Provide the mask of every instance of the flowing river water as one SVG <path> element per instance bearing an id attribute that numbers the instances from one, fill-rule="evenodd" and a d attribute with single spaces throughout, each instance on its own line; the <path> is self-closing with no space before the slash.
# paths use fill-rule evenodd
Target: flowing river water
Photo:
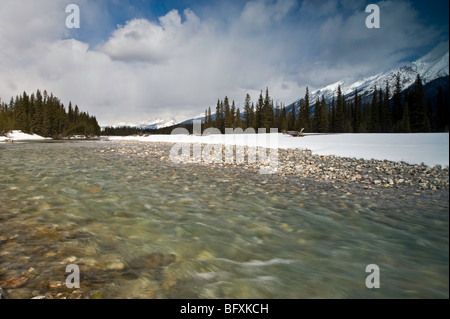
<path id="1" fill-rule="evenodd" d="M 6 290 L 11 298 L 29 298 L 58 291 L 61 296 L 70 296 L 74 290 L 65 287 L 66 265 L 74 264 L 80 267 L 80 287 L 77 292 L 91 298 L 449 298 L 449 223 L 448 202 L 389 200 L 379 197 L 338 196 L 331 191 L 312 187 L 297 187 L 301 181 L 256 173 L 237 168 L 174 164 L 155 157 L 140 157 L 108 152 L 108 146 L 115 142 L 16 143 L 0 145 L 0 284 L 11 278 L 27 278 L 25 284 Z M 380 268 L 380 289 L 366 288 L 366 267 L 374 263 Z"/>

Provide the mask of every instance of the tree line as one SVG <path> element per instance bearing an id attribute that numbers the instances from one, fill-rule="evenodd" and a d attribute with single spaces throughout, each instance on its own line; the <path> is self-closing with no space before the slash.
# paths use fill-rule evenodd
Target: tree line
<path id="1" fill-rule="evenodd" d="M 25 133 L 32 134 L 59 139 L 65 137 L 76 135 L 84 135 L 88 137 L 99 136 L 101 130 L 96 118 L 88 113 L 80 111 L 76 104 L 74 108 L 69 101 L 68 111 L 59 99 L 52 94 L 48 95 L 47 90 L 42 92 L 38 90 L 30 95 L 24 91 L 22 95 L 11 98 L 9 104 L 0 101 L 0 134 L 4 134 L 13 130 L 20 130 Z"/>
<path id="2" fill-rule="evenodd" d="M 157 130 L 155 129 L 145 129 L 137 127 L 128 126 L 112 127 L 109 126 L 104 128 L 101 132 L 102 135 L 109 136 L 123 136 L 138 135 L 153 134 L 157 132 Z"/>
<path id="3" fill-rule="evenodd" d="M 430 100 L 426 100 L 423 83 L 418 74 L 413 87 L 405 92 L 402 90 L 400 74 L 397 74 L 395 86 L 392 93 L 388 81 L 383 89 L 375 87 L 370 101 L 363 101 L 362 97 L 356 90 L 352 97 L 346 99 L 338 85 L 337 94 L 328 105 L 324 96 L 314 102 L 313 112 L 311 112 L 311 104 L 308 87 L 303 99 L 292 104 L 289 112 L 284 104 L 274 103 L 270 97 L 268 87 L 264 96 L 261 92 L 255 106 L 249 94 L 246 95 L 242 112 L 235 105 L 234 100 L 230 103 L 228 97 L 217 101 L 216 110 L 214 120 L 209 106 L 205 111 L 204 128 L 215 127 L 224 133 L 226 128 L 252 128 L 256 130 L 260 128 L 278 128 L 280 132 L 294 130 L 315 133 L 397 133 L 436 132 L 449 131 L 449 108 L 448 91 L 439 86 L 437 98 L 434 104 Z"/>

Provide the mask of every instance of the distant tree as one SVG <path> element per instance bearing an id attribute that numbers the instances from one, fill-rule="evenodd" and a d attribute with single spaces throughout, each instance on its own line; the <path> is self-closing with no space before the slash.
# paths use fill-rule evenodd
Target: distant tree
<path id="1" fill-rule="evenodd" d="M 256 129 L 257 126 L 256 113 L 255 107 L 253 102 L 252 102 L 250 110 L 250 125 L 249 127 Z"/>
<path id="2" fill-rule="evenodd" d="M 280 119 L 279 129 L 282 131 L 286 131 L 288 128 L 287 120 L 287 116 L 286 107 L 283 105 L 282 107 Z"/>
<path id="3" fill-rule="evenodd" d="M 288 130 L 294 130 L 296 125 L 296 102 L 293 102 L 291 110 L 289 113 L 287 122 L 287 126 Z"/>
<path id="4" fill-rule="evenodd" d="M 211 107 L 208 107 L 207 118 L 207 122 L 208 128 L 212 127 L 213 123 L 211 111 Z"/>
<path id="5" fill-rule="evenodd" d="M 384 93 L 380 111 L 380 122 L 381 130 L 383 133 L 387 133 L 391 132 L 392 128 L 392 123 L 390 111 L 390 90 L 389 83 L 390 82 L 386 81 L 386 85 Z M 380 102 L 381 104 L 381 99 Z"/>
<path id="6" fill-rule="evenodd" d="M 274 113 L 273 104 L 271 101 L 269 94 L 268 88 L 266 88 L 266 94 L 264 99 L 262 102 L 263 104 L 261 112 L 261 127 L 266 129 L 267 130 L 271 128 L 274 124 Z M 259 103 L 261 102 L 260 100 Z"/>
<path id="7" fill-rule="evenodd" d="M 251 112 L 252 114 L 251 107 L 251 99 L 249 94 L 247 93 L 245 98 L 244 107 L 244 120 L 245 128 L 251 127 Z"/>
<path id="8" fill-rule="evenodd" d="M 332 132 L 336 132 L 336 114 L 335 99 L 333 95 L 332 102 L 330 110 L 329 115 L 330 131 Z"/>
<path id="9" fill-rule="evenodd" d="M 231 126 L 229 127 L 235 128 L 236 126 L 236 119 L 235 115 L 236 111 L 235 101 L 233 99 L 232 104 L 230 111 L 230 116 Z"/>
<path id="10" fill-rule="evenodd" d="M 430 132 L 430 123 L 429 119 L 427 115 L 427 106 L 425 100 L 425 96 L 422 81 L 419 74 L 417 75 L 411 95 L 410 94 L 408 103 L 410 108 L 410 120 L 411 132 Z"/>
<path id="11" fill-rule="evenodd" d="M 45 90 L 43 95 L 38 89 L 35 94 L 28 95 L 25 91 L 21 97 L 17 96 L 15 100 L 12 98 L 9 106 L 5 104 L 1 105 L 2 124 L 0 129 L 5 131 L 16 130 L 20 130 L 26 133 L 32 133 L 52 137 L 60 137 L 69 136 L 77 132 L 87 135 L 98 135 L 100 132 L 100 128 L 95 117 L 91 117 L 88 113 L 83 112 L 80 114 L 77 106 L 78 116 L 73 115 L 73 118 L 67 113 L 65 108 L 58 98 L 54 97 L 53 94 L 48 95 Z M 69 104 L 69 113 L 71 113 L 71 104 Z M 74 129 L 70 130 L 73 125 Z"/>
<path id="12" fill-rule="evenodd" d="M 395 125 L 400 122 L 402 118 L 403 108 L 402 96 L 401 94 L 402 90 L 400 73 L 397 73 L 395 86 L 392 99 L 393 100 L 392 115 L 392 123 L 394 127 L 399 126 Z"/>
<path id="13" fill-rule="evenodd" d="M 343 133 L 344 131 L 344 97 L 343 99 L 341 88 L 339 84 L 338 87 L 338 93 L 336 106 L 335 119 L 335 124 L 334 122 L 335 128 L 335 132 L 339 133 Z"/>
<path id="14" fill-rule="evenodd" d="M 379 132 L 379 107 L 378 98 L 379 96 L 378 91 L 376 86 L 375 86 L 373 95 L 372 96 L 372 102 L 370 108 L 370 117 L 369 126 L 368 128 L 370 133 L 375 133 Z"/>
<path id="15" fill-rule="evenodd" d="M 238 128 L 243 128 L 243 125 L 241 117 L 240 109 L 238 107 L 236 111 L 236 116 L 235 127 Z"/>
<path id="16" fill-rule="evenodd" d="M 304 100 L 304 106 L 303 117 L 304 117 L 306 122 L 306 126 L 305 130 L 311 130 L 311 119 L 310 108 L 309 89 L 307 86 L 306 89 Z"/>
<path id="17" fill-rule="evenodd" d="M 262 91 L 261 90 L 258 101 L 256 105 L 255 115 L 256 117 L 256 125 L 255 129 L 262 128 L 263 126 L 263 121 L 262 123 L 263 117 L 263 113 L 264 101 L 262 93 Z"/>
<path id="18" fill-rule="evenodd" d="M 224 107 L 224 113 L 225 111 L 224 118 L 224 127 L 227 128 L 232 128 L 232 120 L 231 109 L 228 98 L 226 95 L 223 103 Z"/>
<path id="19" fill-rule="evenodd" d="M 405 106 L 403 112 L 401 121 L 398 124 L 399 127 L 398 127 L 397 131 L 399 132 L 406 133 L 410 133 L 411 131 L 410 124 L 409 107 L 407 102 L 405 102 Z"/>

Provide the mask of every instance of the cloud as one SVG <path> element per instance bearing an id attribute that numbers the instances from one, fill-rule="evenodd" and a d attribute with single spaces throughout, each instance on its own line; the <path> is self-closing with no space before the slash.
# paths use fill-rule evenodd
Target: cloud
<path id="1" fill-rule="evenodd" d="M 80 32 L 96 38 L 105 31 L 104 22 L 112 20 L 107 14 L 108 1 L 79 0 L 82 22 L 80 31 L 65 28 L 65 1 L 54 0 L 23 0 L 2 0 L 0 39 L 0 96 L 5 99 L 27 90 L 45 89 L 61 98 L 66 105 L 70 100 L 97 117 L 102 124 L 113 124 L 119 122 L 141 122 L 146 119 L 172 117 L 182 120 L 200 113 L 209 106 L 214 109 L 217 99 L 227 96 L 241 106 L 247 92 L 256 100 L 261 90 L 268 86 L 273 100 L 288 103 L 304 95 L 306 85 L 312 90 L 343 79 L 359 79 L 395 66 L 404 59 L 436 41 L 440 33 L 420 20 L 419 14 L 407 1 L 379 2 L 381 13 L 381 29 L 366 29 L 364 3 L 351 1 L 304 1 L 300 3 L 294 0 L 254 0 L 243 4 L 229 3 L 227 11 L 210 9 L 196 12 L 188 8 L 176 8 L 154 19 L 134 18 L 118 26 L 95 46 L 76 39 Z"/>

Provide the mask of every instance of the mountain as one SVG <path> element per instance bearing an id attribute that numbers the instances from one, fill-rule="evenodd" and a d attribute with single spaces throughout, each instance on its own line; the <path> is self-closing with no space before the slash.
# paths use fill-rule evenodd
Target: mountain
<path id="1" fill-rule="evenodd" d="M 392 93 L 395 86 L 397 73 L 401 76 L 402 90 L 406 90 L 414 84 L 417 74 L 421 76 L 422 81 L 424 85 L 433 81 L 439 78 L 445 77 L 449 75 L 449 54 L 448 45 L 442 45 L 437 47 L 421 58 L 413 62 L 392 70 L 380 73 L 350 84 L 348 80 L 342 80 L 314 91 L 310 93 L 310 107 L 314 107 L 317 98 L 321 99 L 323 95 L 327 104 L 331 103 L 333 96 L 337 97 L 337 91 L 339 84 L 341 87 L 341 91 L 346 100 L 352 100 L 356 89 L 362 98 L 363 102 L 370 99 L 375 87 L 384 89 L 388 81 Z M 294 102 L 298 107 L 301 98 Z M 292 103 L 287 108 L 288 112 L 292 107 Z"/>
<path id="2" fill-rule="evenodd" d="M 109 126 L 114 128 L 121 127 L 136 127 L 144 129 L 158 129 L 166 127 L 172 126 L 178 123 L 174 118 L 169 118 L 171 119 L 161 119 L 149 120 L 139 123 L 128 123 L 122 122 Z M 105 126 L 106 127 L 101 127 L 103 128 L 107 127 Z"/>

